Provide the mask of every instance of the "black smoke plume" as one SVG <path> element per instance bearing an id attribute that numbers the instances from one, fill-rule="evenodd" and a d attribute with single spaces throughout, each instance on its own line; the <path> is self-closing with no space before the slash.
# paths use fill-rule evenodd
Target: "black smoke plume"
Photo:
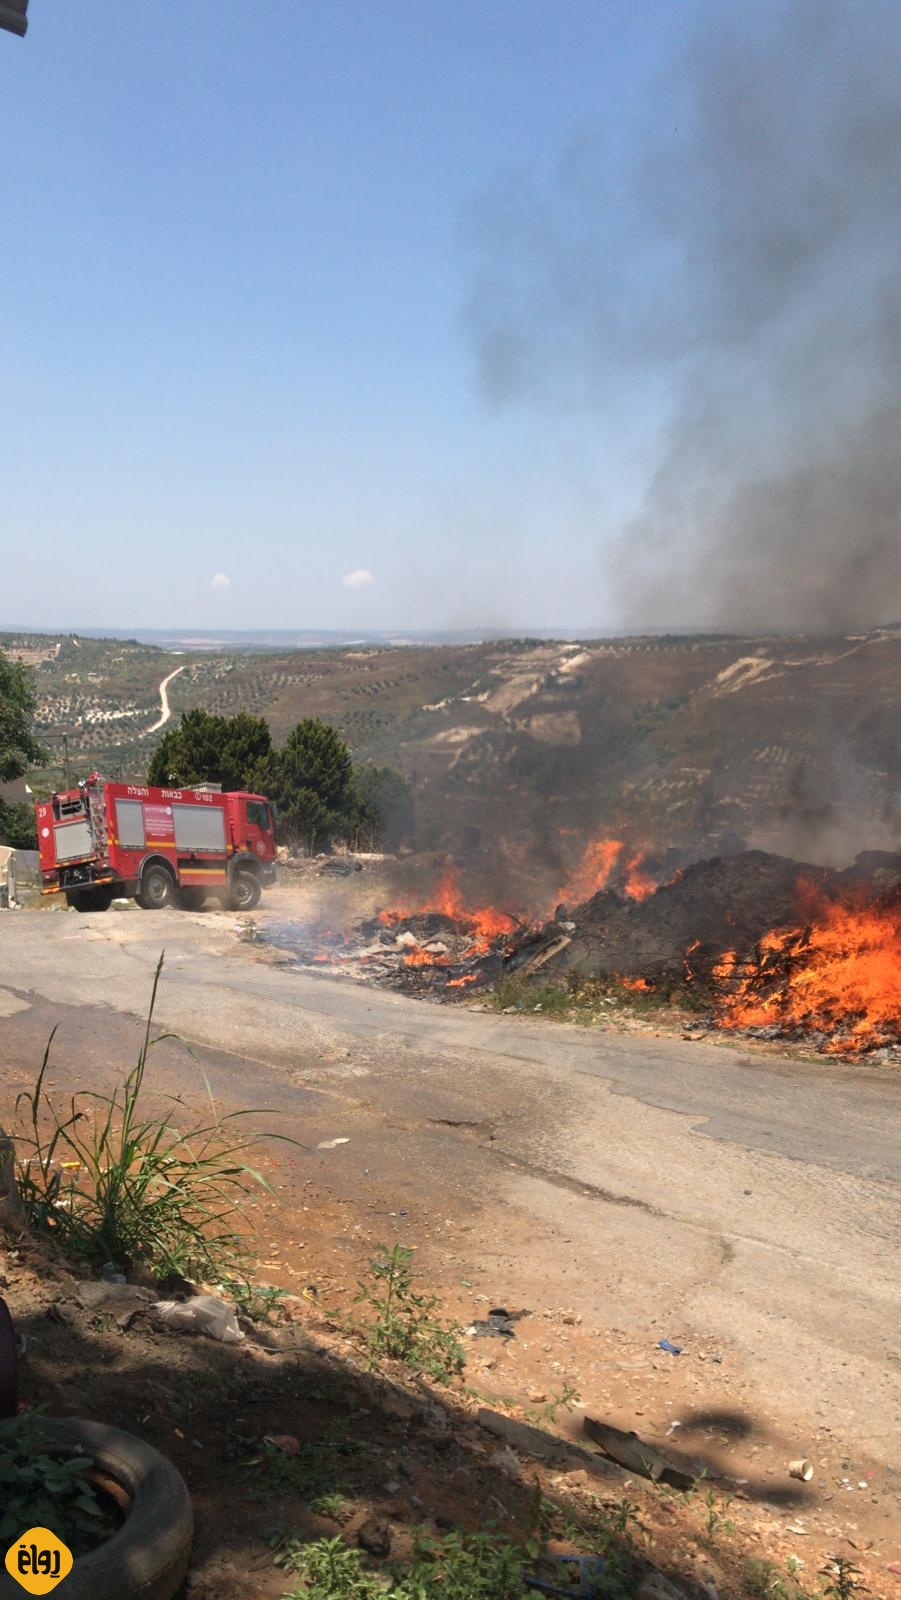
<path id="1" fill-rule="evenodd" d="M 659 453 L 639 516 L 628 529 L 600 530 L 605 588 L 616 590 L 621 623 L 761 629 L 839 630 L 901 620 L 901 10 L 896 0 L 795 0 L 790 4 L 719 5 L 704 10 L 664 78 L 641 127 L 586 129 L 563 154 L 548 182 L 526 175 L 499 185 L 476 204 L 468 223 L 479 271 L 464 317 L 476 346 L 480 385 L 494 405 L 528 401 L 552 408 L 605 407 L 612 418 L 648 408 L 660 418 Z"/>

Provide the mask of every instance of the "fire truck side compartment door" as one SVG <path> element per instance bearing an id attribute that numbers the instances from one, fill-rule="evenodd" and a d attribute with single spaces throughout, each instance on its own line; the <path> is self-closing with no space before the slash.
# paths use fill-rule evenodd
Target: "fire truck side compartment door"
<path id="1" fill-rule="evenodd" d="M 128 850 L 139 850 L 145 847 L 145 833 L 143 807 L 141 800 L 116 799 L 117 836 L 120 848 Z"/>
<path id="2" fill-rule="evenodd" d="M 172 809 L 176 844 L 179 852 L 194 851 L 207 851 L 222 854 L 226 848 L 224 808 L 220 805 L 173 804 Z"/>
<path id="3" fill-rule="evenodd" d="M 54 826 L 54 837 L 56 857 L 56 862 L 65 862 L 73 859 L 92 856 L 94 850 L 89 821 L 85 818 L 68 824 L 59 824 Z"/>

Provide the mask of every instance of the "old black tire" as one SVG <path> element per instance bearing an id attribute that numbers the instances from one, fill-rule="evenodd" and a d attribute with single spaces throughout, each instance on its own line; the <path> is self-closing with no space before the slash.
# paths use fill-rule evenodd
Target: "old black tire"
<path id="1" fill-rule="evenodd" d="M 260 902 L 262 891 L 258 876 L 250 868 L 238 867 L 233 874 L 229 900 L 230 910 L 244 912 L 252 911 Z"/>
<path id="2" fill-rule="evenodd" d="M 139 890 L 136 896 L 139 905 L 145 910 L 161 910 L 171 903 L 175 888 L 174 880 L 168 868 L 159 863 L 151 863 L 145 868 L 141 878 Z"/>
<path id="3" fill-rule="evenodd" d="M 69 1600 L 171 1600 L 183 1581 L 190 1557 L 193 1534 L 193 1512 L 186 1485 L 172 1463 L 145 1442 L 121 1430 L 91 1421 L 37 1418 L 51 1452 L 70 1456 L 80 1450 L 90 1457 L 99 1473 L 117 1483 L 128 1495 L 129 1509 L 122 1526 L 102 1545 L 78 1559 L 59 1590 Z M 0 1568 L 0 1600 L 22 1600 L 23 1591 L 17 1581 Z M 0 1423 L 0 1438 L 9 1424 Z"/>

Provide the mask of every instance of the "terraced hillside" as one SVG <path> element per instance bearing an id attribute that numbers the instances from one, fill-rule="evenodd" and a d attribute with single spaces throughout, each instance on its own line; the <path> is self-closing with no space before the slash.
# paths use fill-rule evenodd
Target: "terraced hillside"
<path id="1" fill-rule="evenodd" d="M 151 731 L 160 717 L 159 682 L 180 667 L 168 689 L 173 713 L 196 703 L 218 712 L 263 712 L 279 738 L 302 716 L 319 715 L 337 724 L 358 757 L 398 764 L 416 785 L 419 846 L 466 852 L 481 872 L 562 875 L 585 839 L 610 834 L 654 849 L 706 853 L 742 840 L 810 858 L 841 861 L 864 847 L 897 847 L 901 834 L 901 627 L 836 638 L 655 638 L 568 644 L 528 641 L 397 649 L 308 650 L 279 654 L 177 654 L 117 641 L 27 638 L 3 643 L 27 651 L 38 676 L 41 729 L 57 753 L 67 732 L 75 774 L 95 766 L 142 775 L 159 734 Z"/>

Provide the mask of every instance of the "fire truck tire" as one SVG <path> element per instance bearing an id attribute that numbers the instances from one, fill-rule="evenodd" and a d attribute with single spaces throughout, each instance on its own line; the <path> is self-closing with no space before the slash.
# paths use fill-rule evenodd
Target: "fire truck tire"
<path id="1" fill-rule="evenodd" d="M 113 889 L 105 886 L 91 887 L 78 892 L 69 890 L 66 895 L 67 904 L 82 913 L 108 911 L 113 897 Z"/>
<path id="2" fill-rule="evenodd" d="M 188 886 L 178 890 L 177 902 L 180 909 L 196 912 L 203 909 L 207 896 L 206 890 L 198 887 Z"/>
<path id="3" fill-rule="evenodd" d="M 175 891 L 174 879 L 168 868 L 160 863 L 151 862 L 143 871 L 138 892 L 136 898 L 139 905 L 146 910 L 161 910 L 172 902 Z"/>
<path id="4" fill-rule="evenodd" d="M 245 912 L 252 910 L 259 904 L 262 894 L 261 884 L 255 872 L 245 867 L 238 867 L 233 875 L 229 900 L 229 908 L 234 911 Z"/>
<path id="5" fill-rule="evenodd" d="M 105 1424 L 72 1419 L 38 1418 L 37 1422 L 49 1453 L 71 1459 L 79 1450 L 89 1457 L 100 1480 L 111 1484 L 113 1498 L 125 1504 L 124 1522 L 107 1540 L 77 1559 L 64 1583 L 64 1591 L 69 1600 L 171 1600 L 182 1584 L 189 1563 L 193 1536 L 193 1511 L 186 1485 L 171 1462 L 139 1438 Z M 0 1600 L 23 1593 L 17 1581 L 0 1571 Z"/>

